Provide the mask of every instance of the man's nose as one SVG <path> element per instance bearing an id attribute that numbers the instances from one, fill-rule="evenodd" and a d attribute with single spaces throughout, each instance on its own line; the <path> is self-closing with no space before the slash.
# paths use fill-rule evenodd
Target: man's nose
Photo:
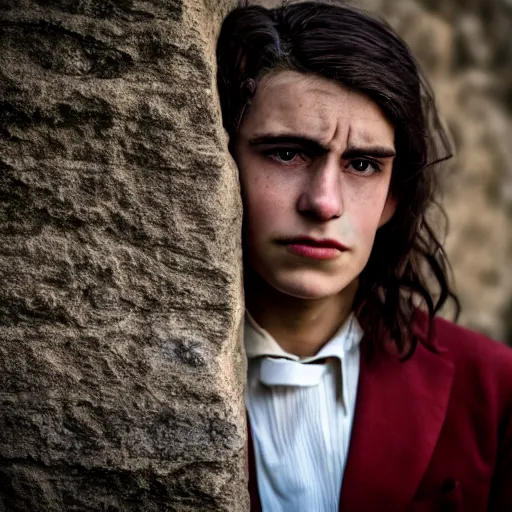
<path id="1" fill-rule="evenodd" d="M 297 206 L 299 212 L 310 217 L 323 221 L 327 221 L 341 216 L 343 212 L 343 203 L 341 181 L 341 163 L 335 158 L 326 158 L 325 161 L 319 163 L 316 169 L 312 170 L 311 177 L 304 185 L 304 189 L 299 198 Z"/>

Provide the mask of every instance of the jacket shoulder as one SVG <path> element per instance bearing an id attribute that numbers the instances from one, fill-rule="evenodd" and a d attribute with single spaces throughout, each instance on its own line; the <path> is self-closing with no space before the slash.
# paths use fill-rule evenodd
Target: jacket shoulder
<path id="1" fill-rule="evenodd" d="M 452 360 L 459 372 L 469 372 L 475 375 L 485 376 L 500 386 L 504 386 L 512 397 L 512 348 L 502 343 L 493 340 L 486 336 L 441 318 L 435 318 L 435 334 L 436 344 L 441 351 L 445 351 L 448 358 Z"/>
<path id="2" fill-rule="evenodd" d="M 440 317 L 436 317 L 434 322 L 436 339 L 438 340 L 439 344 L 451 350 L 469 352 L 483 356 L 487 354 L 491 357 L 494 355 L 512 360 L 512 348 L 500 342 L 493 340 L 485 335 L 459 325 Z"/>

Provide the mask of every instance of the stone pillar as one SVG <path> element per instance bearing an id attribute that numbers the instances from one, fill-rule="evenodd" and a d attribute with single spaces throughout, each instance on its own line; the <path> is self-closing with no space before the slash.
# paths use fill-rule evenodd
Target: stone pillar
<path id="1" fill-rule="evenodd" d="M 242 317 L 240 228 L 241 216 L 237 172 L 228 154 L 216 95 L 215 44 L 220 21 L 235 0 L 0 0 L 0 511 L 16 512 L 105 511 L 241 511 L 247 508 L 244 469 L 245 417 L 242 396 L 245 371 L 239 336 Z"/>

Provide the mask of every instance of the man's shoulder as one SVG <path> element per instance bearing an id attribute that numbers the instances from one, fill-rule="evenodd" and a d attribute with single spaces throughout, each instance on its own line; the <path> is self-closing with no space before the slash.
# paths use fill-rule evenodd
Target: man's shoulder
<path id="1" fill-rule="evenodd" d="M 435 318 L 435 336 L 437 348 L 446 353 L 446 357 L 452 360 L 459 372 L 470 372 L 476 374 L 493 376 L 493 380 L 501 381 L 502 384 L 508 383 L 512 391 L 512 348 L 502 343 L 495 341 L 487 336 L 456 324 L 442 318 Z"/>
<path id="2" fill-rule="evenodd" d="M 487 357 L 504 357 L 512 362 L 512 348 L 502 343 L 498 342 L 483 334 L 459 325 L 440 317 L 436 317 L 434 324 L 435 328 L 435 336 L 440 346 L 443 346 L 451 351 L 460 352 L 467 355 L 472 354 Z"/>

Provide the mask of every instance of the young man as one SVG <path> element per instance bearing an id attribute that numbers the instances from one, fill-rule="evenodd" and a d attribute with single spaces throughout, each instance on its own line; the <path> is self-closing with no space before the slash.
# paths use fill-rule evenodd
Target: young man
<path id="1" fill-rule="evenodd" d="M 244 206 L 244 244 L 247 312 L 245 342 L 249 365 L 246 398 L 249 422 L 250 485 L 252 510 L 299 512 L 358 511 L 512 510 L 512 350 L 434 316 L 449 297 L 456 300 L 448 284 L 446 256 L 428 220 L 436 197 L 436 176 L 441 161 L 449 156 L 449 145 L 437 117 L 433 98 L 406 45 L 385 25 L 351 8 L 308 2 L 268 10 L 257 6 L 239 7 L 225 19 L 218 44 L 219 88 L 224 124 L 230 136 L 230 149 L 239 167 Z"/>

